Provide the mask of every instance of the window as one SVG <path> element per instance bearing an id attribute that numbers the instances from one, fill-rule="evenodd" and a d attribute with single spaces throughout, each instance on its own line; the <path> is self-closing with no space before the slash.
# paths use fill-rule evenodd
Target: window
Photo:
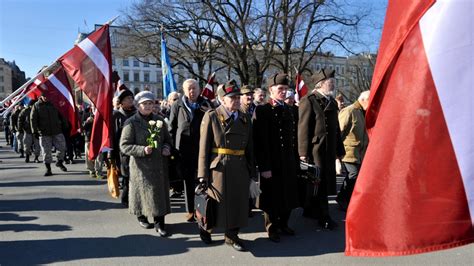
<path id="1" fill-rule="evenodd" d="M 4 86 L 0 86 L 0 92 L 4 92 Z"/>
<path id="2" fill-rule="evenodd" d="M 345 72 L 345 68 L 343 65 L 341 68 L 341 74 L 343 74 L 344 76 Z"/>
<path id="3" fill-rule="evenodd" d="M 133 62 L 133 66 L 135 67 L 139 67 L 139 61 L 136 59 L 134 59 Z"/>
<path id="4" fill-rule="evenodd" d="M 4 76 L 0 76 L 0 82 L 4 82 Z"/>
<path id="5" fill-rule="evenodd" d="M 123 76 L 125 82 L 126 82 L 130 81 L 129 74 L 128 72 L 125 72 Z"/>
<path id="6" fill-rule="evenodd" d="M 129 66 L 129 62 L 128 58 L 124 58 L 123 61 L 123 66 L 129 67 L 127 66 Z"/>
<path id="7" fill-rule="evenodd" d="M 336 73 L 339 74 L 340 74 L 340 70 L 339 66 L 336 66 Z"/>
<path id="8" fill-rule="evenodd" d="M 144 82 L 150 82 L 150 75 L 147 71 L 145 74 L 144 72 Z"/>
<path id="9" fill-rule="evenodd" d="M 148 62 L 144 62 L 143 64 L 143 68 L 144 67 L 148 68 L 149 67 L 149 63 Z"/>
<path id="10" fill-rule="evenodd" d="M 0 69 L 0 72 L 3 72 L 4 70 L 2 66 Z"/>
<path id="11" fill-rule="evenodd" d="M 329 65 L 329 70 L 333 70 L 333 65 Z"/>
<path id="12" fill-rule="evenodd" d="M 115 66 L 115 57 L 112 57 L 112 65 Z"/>
<path id="13" fill-rule="evenodd" d="M 139 75 L 140 77 L 139 72 L 135 72 L 134 75 L 134 80 L 132 81 L 136 81 L 135 82 L 140 80 L 139 77 Z"/>
<path id="14" fill-rule="evenodd" d="M 319 64 L 317 64 L 316 67 L 316 71 L 319 71 L 321 69 L 321 65 Z"/>

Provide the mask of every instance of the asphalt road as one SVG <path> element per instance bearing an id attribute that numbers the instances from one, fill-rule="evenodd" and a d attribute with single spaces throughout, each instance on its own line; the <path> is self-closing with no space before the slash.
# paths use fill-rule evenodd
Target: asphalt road
<path id="1" fill-rule="evenodd" d="M 0 215 L 0 265 L 50 264 L 85 265 L 129 265 L 133 264 L 186 265 L 224 265 L 228 264 L 249 265 L 446 265 L 474 265 L 474 244 L 449 250 L 402 257 L 368 258 L 346 257 L 343 253 L 345 244 L 344 213 L 337 209 L 335 202 L 331 202 L 331 213 L 339 224 L 339 229 L 331 232 L 319 230 L 314 220 L 303 218 L 300 209 L 294 210 L 289 225 L 296 230 L 296 237 L 283 237 L 281 243 L 271 243 L 264 232 L 262 213 L 255 209 L 254 217 L 249 219 L 249 226 L 241 231 L 240 236 L 245 242 L 248 252 L 237 252 L 224 244 L 222 230 L 213 234 L 214 244 L 209 246 L 202 243 L 199 237 L 196 224 L 184 222 L 184 202 L 182 198 L 172 199 L 172 213 L 166 217 L 168 229 L 173 235 L 169 238 L 160 238 L 154 230 L 147 230 L 140 228 L 135 217 L 129 214 L 118 201 L 109 196 L 106 190 L 106 182 L 88 177 L 84 164 L 66 165 L 70 171 L 63 173 L 53 166 L 53 177 L 43 177 L 44 168 L 42 164 L 26 163 L 15 153 L 6 148 L 3 138 L 0 142 Z"/>

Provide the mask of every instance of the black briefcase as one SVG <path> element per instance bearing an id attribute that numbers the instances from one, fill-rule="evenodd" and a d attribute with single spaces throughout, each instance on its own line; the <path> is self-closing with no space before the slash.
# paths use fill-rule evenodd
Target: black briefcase
<path id="1" fill-rule="evenodd" d="M 215 224 L 215 215 L 216 201 L 207 194 L 207 188 L 201 184 L 196 187 L 195 194 L 195 214 L 197 222 L 200 228 L 204 230 L 208 230 L 212 228 Z"/>

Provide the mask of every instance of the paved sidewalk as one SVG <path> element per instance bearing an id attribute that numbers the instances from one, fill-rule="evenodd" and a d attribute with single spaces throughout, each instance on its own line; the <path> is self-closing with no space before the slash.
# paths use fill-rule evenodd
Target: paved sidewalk
<path id="1" fill-rule="evenodd" d="M 290 223 L 297 233 L 295 237 L 283 237 L 279 244 L 269 242 L 264 231 L 262 212 L 255 211 L 254 217 L 249 220 L 249 226 L 243 229 L 240 235 L 249 251 L 243 253 L 235 251 L 224 244 L 222 231 L 212 235 L 216 243 L 210 246 L 203 244 L 199 238 L 196 224 L 184 222 L 184 202 L 182 198 L 172 199 L 172 213 L 166 217 L 169 231 L 174 234 L 168 239 L 160 238 L 154 230 L 146 230 L 139 227 L 135 217 L 120 205 L 118 200 L 111 198 L 106 191 L 106 182 L 89 178 L 83 164 L 66 165 L 69 170 L 66 174 L 53 166 L 53 177 L 43 177 L 44 168 L 43 164 L 26 163 L 6 147 L 2 134 L 0 153 L 0 212 L 0 265 L 39 264 L 57 263 L 71 265 L 118 265 L 144 264 L 175 265 L 221 265 L 228 264 L 251 265 L 326 265 L 330 264 L 347 265 L 470 265 L 474 260 L 474 245 L 444 251 L 404 257 L 380 258 L 359 258 L 345 257 L 343 253 L 345 244 L 344 213 L 338 210 L 334 202 L 330 205 L 332 214 L 340 226 L 336 231 L 328 232 L 319 230 L 315 221 L 301 217 L 301 209 L 294 210 Z"/>

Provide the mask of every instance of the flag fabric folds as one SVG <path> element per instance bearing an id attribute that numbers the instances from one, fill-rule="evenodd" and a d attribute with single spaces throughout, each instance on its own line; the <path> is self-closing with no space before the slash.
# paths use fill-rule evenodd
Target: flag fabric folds
<path id="1" fill-rule="evenodd" d="M 63 65 L 65 70 L 84 92 L 96 107 L 97 111 L 94 120 L 91 137 L 89 159 L 95 159 L 99 153 L 109 150 L 112 146 L 112 102 L 114 91 L 111 85 L 111 52 L 109 32 L 109 25 L 107 24 L 92 33 L 60 58 L 59 62 Z"/>
<path id="2" fill-rule="evenodd" d="M 215 97 L 215 93 L 213 87 L 213 86 L 215 82 L 215 72 L 213 72 L 210 77 L 201 94 L 204 97 L 210 100 L 213 100 Z"/>
<path id="3" fill-rule="evenodd" d="M 78 133 L 79 128 L 79 122 L 76 109 L 74 97 L 68 78 L 62 66 L 53 73 L 39 86 L 39 90 L 41 90 L 51 103 L 57 108 L 60 113 L 69 123 L 71 136 Z"/>
<path id="4" fill-rule="evenodd" d="M 172 68 L 168 54 L 167 48 L 166 46 L 166 42 L 162 32 L 161 37 L 161 63 L 162 71 L 163 93 L 163 98 L 167 98 L 170 93 L 176 91 L 177 91 L 176 83 L 175 83 L 173 75 Z"/>
<path id="5" fill-rule="evenodd" d="M 295 101 L 298 103 L 302 97 L 303 98 L 308 92 L 308 89 L 304 82 L 301 75 L 298 73 L 296 73 L 296 77 L 295 86 L 296 86 L 295 91 Z"/>
<path id="6" fill-rule="evenodd" d="M 474 126 L 474 89 L 472 60 L 474 53 L 474 42 L 472 33 L 474 18 L 472 14 L 474 3 L 470 1 L 426 1 L 398 0 L 389 2 L 371 90 L 370 102 L 366 118 L 370 141 L 349 206 L 346 221 L 346 255 L 357 256 L 380 256 L 407 255 L 450 248 L 474 242 L 474 168 L 471 163 L 474 152 L 474 142 L 470 131 Z"/>

